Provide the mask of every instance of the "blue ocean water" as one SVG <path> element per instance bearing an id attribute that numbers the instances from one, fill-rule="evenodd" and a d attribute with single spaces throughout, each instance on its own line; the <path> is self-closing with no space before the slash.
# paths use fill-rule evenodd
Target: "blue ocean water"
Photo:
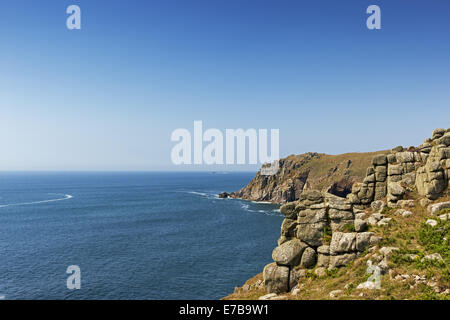
<path id="1" fill-rule="evenodd" d="M 249 182 L 255 173 L 233 173 L 223 174 L 201 173 L 0 173 L 0 297 L 7 299 L 218 299 L 232 292 L 233 288 L 259 272 L 271 259 L 271 252 L 278 238 L 282 217 L 276 205 L 217 198 L 219 192 L 237 190 Z M 68 265 L 78 265 L 81 270 L 81 290 L 69 290 L 66 285 Z"/>

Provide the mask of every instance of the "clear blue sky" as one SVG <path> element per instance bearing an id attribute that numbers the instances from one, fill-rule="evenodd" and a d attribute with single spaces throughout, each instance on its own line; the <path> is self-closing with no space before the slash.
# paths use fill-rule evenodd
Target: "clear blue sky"
<path id="1" fill-rule="evenodd" d="M 162 170 L 179 169 L 171 164 L 170 151 L 174 144 L 169 137 L 175 128 L 193 129 L 193 120 L 202 120 L 205 128 L 280 128 L 280 156 L 311 151 L 335 154 L 353 151 L 371 151 L 401 145 L 419 145 L 435 128 L 450 126 L 450 0 L 335 1 L 299 0 L 140 0 L 54 0 L 0 1 L 0 170 Z M 373 31 L 366 29 L 366 7 L 377 3 L 382 9 L 382 30 Z M 71 31 L 66 28 L 66 7 L 72 4 L 80 5 L 82 12 L 82 30 Z"/>

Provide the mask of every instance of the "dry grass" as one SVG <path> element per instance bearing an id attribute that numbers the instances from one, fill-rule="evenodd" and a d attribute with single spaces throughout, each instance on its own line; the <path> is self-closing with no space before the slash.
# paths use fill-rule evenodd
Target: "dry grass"
<path id="1" fill-rule="evenodd" d="M 256 300 L 261 296 L 265 295 L 266 293 L 264 289 L 253 289 L 249 291 L 245 292 L 244 293 L 241 286 L 240 292 L 235 293 L 231 294 L 226 297 L 222 298 L 222 300 Z M 247 284 L 252 287 L 258 280 L 263 280 L 263 275 L 264 274 L 260 273 L 245 282 L 244 285 Z"/>
<path id="2" fill-rule="evenodd" d="M 335 182 L 347 177 L 353 178 L 356 181 L 362 181 L 365 176 L 367 168 L 372 164 L 372 159 L 376 154 L 388 153 L 388 151 L 376 151 L 378 152 L 356 153 L 349 153 L 334 155 L 320 154 L 320 158 L 315 158 L 303 164 L 297 171 L 298 172 L 309 170 L 308 181 L 311 189 L 315 189 L 322 190 Z M 287 160 L 302 163 L 303 155 L 294 155 L 287 157 Z M 347 168 L 349 162 L 352 164 Z"/>

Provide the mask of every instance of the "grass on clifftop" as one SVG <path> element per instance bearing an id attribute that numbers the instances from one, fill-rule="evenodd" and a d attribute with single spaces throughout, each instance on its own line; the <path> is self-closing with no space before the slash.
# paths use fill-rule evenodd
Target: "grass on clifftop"
<path id="1" fill-rule="evenodd" d="M 311 189 L 323 190 L 333 183 L 338 181 L 345 177 L 353 178 L 356 181 L 362 181 L 365 176 L 367 168 L 372 165 L 372 160 L 374 156 L 378 154 L 389 153 L 389 151 L 376 151 L 378 152 L 356 153 L 349 153 L 334 155 L 320 154 L 320 158 L 314 158 L 305 163 L 301 161 L 304 155 L 292 155 L 286 158 L 286 160 L 301 163 L 303 164 L 296 170 L 299 172 L 309 170 L 308 181 Z"/>

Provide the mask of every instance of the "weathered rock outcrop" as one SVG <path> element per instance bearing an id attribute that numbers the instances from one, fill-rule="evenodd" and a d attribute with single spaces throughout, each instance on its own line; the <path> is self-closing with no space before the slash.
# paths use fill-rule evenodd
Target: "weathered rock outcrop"
<path id="1" fill-rule="evenodd" d="M 289 275 L 290 271 L 289 267 L 277 265 L 275 262 L 265 266 L 263 271 L 264 279 L 264 284 L 266 287 L 268 292 L 273 293 L 280 293 L 289 291 Z"/>
<path id="2" fill-rule="evenodd" d="M 362 183 L 358 183 L 353 186 L 352 193 L 346 196 L 354 205 L 366 205 L 372 202 L 386 197 L 389 206 L 396 206 L 397 202 L 406 197 L 408 193 L 416 191 L 419 195 L 432 200 L 437 199 L 449 187 L 450 163 L 450 131 L 443 129 L 437 129 L 433 131 L 432 139 L 428 139 L 421 145 L 416 148 L 411 146 L 407 151 L 401 147 L 397 147 L 391 150 L 391 152 L 385 155 L 379 155 L 373 158 L 372 166 L 367 169 L 366 175 Z"/>
<path id="3" fill-rule="evenodd" d="M 303 166 L 312 160 L 320 157 L 319 153 L 309 153 L 296 157 L 290 157 L 279 160 L 279 171 L 274 175 L 263 175 L 260 170 L 255 177 L 247 186 L 236 192 L 231 193 L 229 197 L 242 198 L 247 200 L 262 201 L 271 201 L 277 203 L 282 203 L 297 200 L 304 188 L 307 181 L 309 172 L 308 168 L 301 170 Z"/>
<path id="4" fill-rule="evenodd" d="M 422 161 L 422 165 L 418 168 L 415 183 L 417 190 L 420 195 L 425 196 L 429 199 L 433 200 L 440 196 L 444 190 L 448 188 L 449 184 L 450 162 L 450 133 L 447 129 L 447 132 L 443 133 L 443 129 L 436 129 L 433 133 L 433 138 L 430 142 L 426 142 L 418 148 L 425 146 L 427 152 L 421 152 L 423 158 Z"/>
<path id="5" fill-rule="evenodd" d="M 296 195 L 277 199 L 285 201 L 296 200 L 285 204 L 279 209 L 285 216 L 281 229 L 281 236 L 273 253 L 274 263 L 267 265 L 264 271 L 264 283 L 269 293 L 277 293 L 289 291 L 296 285 L 297 270 L 316 267 L 332 269 L 344 266 L 356 258 L 369 247 L 383 240 L 371 232 L 366 232 L 366 225 L 386 226 L 393 220 L 382 213 L 385 206 L 405 208 L 414 206 L 414 200 L 408 199 L 412 193 L 422 197 L 421 202 L 425 204 L 444 195 L 448 191 L 450 171 L 450 130 L 437 129 L 433 131 L 432 137 L 416 148 L 412 146 L 406 150 L 398 146 L 387 153 L 375 154 L 365 172 L 362 182 L 353 183 L 351 192 L 345 198 L 334 195 L 323 190 L 316 190 L 302 187 L 301 191 L 293 189 L 291 194 Z M 435 213 L 450 207 L 450 201 L 428 206 L 430 213 Z M 400 209 L 396 212 L 405 217 L 412 214 L 409 210 Z M 367 217 L 363 209 L 370 207 L 374 213 Z M 243 194 L 249 190 L 244 188 Z"/>
<path id="6" fill-rule="evenodd" d="M 221 192 L 223 193 L 218 194 L 218 197 L 224 199 L 224 198 L 228 198 L 229 196 L 230 195 L 226 192 Z"/>
<path id="7" fill-rule="evenodd" d="M 278 293 L 292 289 L 295 284 L 290 275 L 295 274 L 296 268 L 306 269 L 318 266 L 331 269 L 345 265 L 356 257 L 376 240 L 371 232 L 349 232 L 345 230 L 355 230 L 355 215 L 353 206 L 349 200 L 316 190 L 305 190 L 300 196 L 298 202 L 291 202 L 282 206 L 280 211 L 286 216 L 282 224 L 279 246 L 274 249 L 272 256 L 275 262 L 267 266 L 264 270 L 264 282 L 268 292 Z"/>
<path id="8" fill-rule="evenodd" d="M 272 257 L 275 262 L 279 265 L 290 266 L 294 266 L 299 265 L 302 254 L 307 247 L 308 246 L 297 239 L 295 239 L 286 242 L 277 247 L 273 250 Z"/>

